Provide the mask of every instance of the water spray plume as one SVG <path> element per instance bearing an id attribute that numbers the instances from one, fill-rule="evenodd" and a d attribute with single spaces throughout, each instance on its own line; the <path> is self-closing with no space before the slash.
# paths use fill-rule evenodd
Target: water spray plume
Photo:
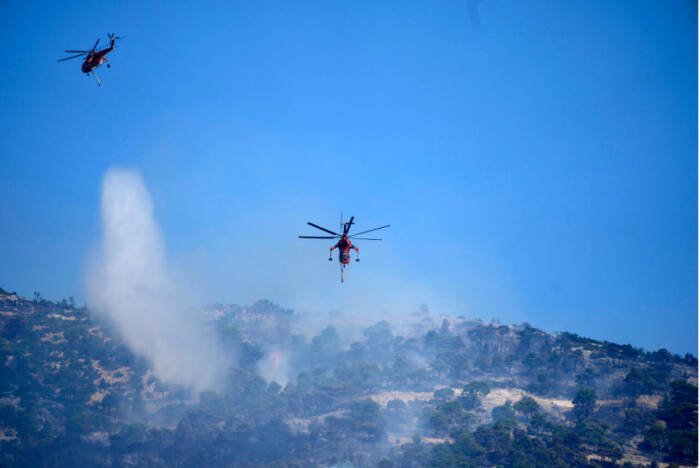
<path id="1" fill-rule="evenodd" d="M 92 266 L 87 281 L 87 295 L 91 305 L 98 313 L 106 315 L 114 324 L 132 350 L 149 361 L 157 377 L 166 382 L 186 386 L 196 391 L 217 387 L 228 364 L 215 339 L 211 337 L 195 312 L 188 311 L 182 287 L 176 284 L 166 265 L 164 241 L 154 216 L 153 203 L 142 178 L 137 171 L 122 169 L 110 169 L 104 176 L 101 195 L 102 241 L 98 257 Z"/>

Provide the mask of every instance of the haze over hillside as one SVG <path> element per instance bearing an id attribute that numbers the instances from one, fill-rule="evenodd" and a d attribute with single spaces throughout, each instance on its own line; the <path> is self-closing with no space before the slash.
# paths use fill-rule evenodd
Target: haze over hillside
<path id="1" fill-rule="evenodd" d="M 304 317 L 266 301 L 247 306 L 215 304 L 190 312 L 230 358 L 231 365 L 221 374 L 221 387 L 203 390 L 192 384 L 162 381 L 152 367 L 157 354 L 135 355 L 112 322 L 66 300 L 56 303 L 37 297 L 32 301 L 4 291 L 0 292 L 0 383 L 0 443 L 3 464 L 94 465 L 135 464 L 178 466 L 262 464 L 328 466 L 346 463 L 355 466 L 453 466 L 462 462 L 474 466 L 606 466 L 621 462 L 643 467 L 654 461 L 695 465 L 697 458 L 697 358 L 676 356 L 665 350 L 649 352 L 629 346 L 586 339 L 570 333 L 548 334 L 526 324 L 508 325 L 439 315 L 425 308 L 404 312 L 402 324 L 380 321 L 359 331 L 352 319 L 335 313 L 321 318 L 325 323 L 318 333 L 304 335 Z"/>

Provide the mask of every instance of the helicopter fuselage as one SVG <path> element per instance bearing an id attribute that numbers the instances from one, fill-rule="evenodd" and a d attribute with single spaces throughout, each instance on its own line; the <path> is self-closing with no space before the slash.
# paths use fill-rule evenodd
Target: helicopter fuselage
<path id="1" fill-rule="evenodd" d="M 350 240 L 344 235 L 340 240 L 335 246 L 338 250 L 338 259 L 341 264 L 348 264 L 350 261 L 350 250 L 354 247 Z"/>
<path id="2" fill-rule="evenodd" d="M 105 55 L 114 49 L 112 45 L 110 47 L 90 54 L 85 58 L 82 64 L 81 68 L 83 73 L 89 74 L 96 68 L 108 61 Z"/>

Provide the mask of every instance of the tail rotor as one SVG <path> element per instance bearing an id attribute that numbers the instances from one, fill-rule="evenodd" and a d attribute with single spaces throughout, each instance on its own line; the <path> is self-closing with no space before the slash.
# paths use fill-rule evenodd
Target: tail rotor
<path id="1" fill-rule="evenodd" d="M 108 37 L 110 41 L 110 45 L 113 46 L 117 40 L 120 40 L 126 37 L 127 36 L 117 36 L 113 33 L 108 33 Z"/>

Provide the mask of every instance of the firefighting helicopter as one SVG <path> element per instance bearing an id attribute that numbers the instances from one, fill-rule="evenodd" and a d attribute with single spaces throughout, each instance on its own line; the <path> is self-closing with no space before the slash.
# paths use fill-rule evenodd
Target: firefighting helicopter
<path id="1" fill-rule="evenodd" d="M 108 33 L 108 37 L 110 42 L 109 47 L 101 50 L 95 50 L 100 40 L 98 37 L 92 49 L 88 50 L 66 50 L 65 53 L 75 53 L 76 55 L 57 60 L 57 62 L 61 62 L 79 57 L 85 56 L 81 69 L 83 73 L 89 75 L 92 73 L 96 80 L 98 86 L 101 86 L 101 82 L 94 69 L 107 62 L 107 67 L 110 68 L 106 55 L 114 49 L 115 42 L 124 37 L 116 36 L 112 33 Z"/>
<path id="2" fill-rule="evenodd" d="M 331 246 L 328 260 L 332 262 L 332 256 L 333 250 L 338 249 L 338 258 L 340 266 L 340 275 L 341 283 L 344 282 L 344 270 L 350 261 L 350 251 L 355 249 L 356 255 L 356 262 L 360 262 L 359 253 L 359 249 L 351 241 L 351 239 L 358 240 L 365 240 L 380 241 L 380 238 L 371 238 L 357 237 L 355 236 L 390 227 L 390 224 L 349 235 L 349 231 L 354 223 L 354 216 L 352 216 L 348 222 L 344 222 L 341 214 L 340 229 L 342 234 L 330 230 L 310 222 L 306 224 L 332 235 L 328 236 L 297 236 L 303 239 L 340 239 L 335 245 Z"/>

